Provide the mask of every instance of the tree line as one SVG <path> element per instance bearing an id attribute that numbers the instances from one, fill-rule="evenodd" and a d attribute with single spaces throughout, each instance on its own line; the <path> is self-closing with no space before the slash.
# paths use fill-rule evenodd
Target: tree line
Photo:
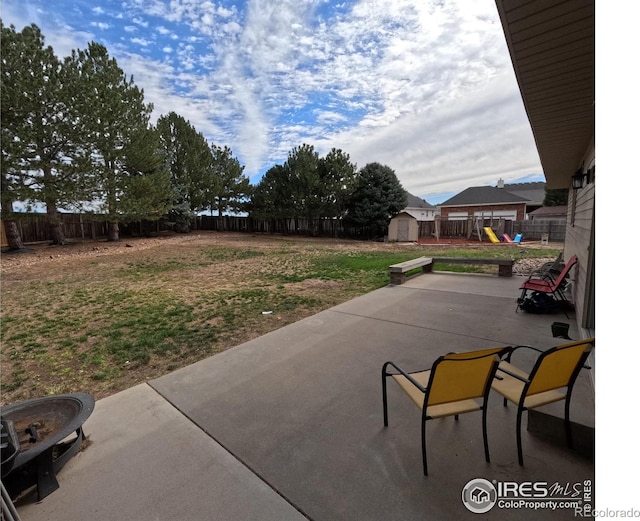
<path id="1" fill-rule="evenodd" d="M 52 243 L 62 245 L 66 243 L 58 212 L 62 210 L 95 212 L 108 222 L 108 240 L 119 240 L 119 224 L 166 218 L 177 232 L 188 232 L 195 214 L 202 213 L 244 212 L 259 218 L 276 220 L 303 217 L 316 222 L 325 219 L 342 219 L 350 225 L 362 227 L 366 236 L 384 235 L 389 218 L 406 206 L 406 195 L 392 168 L 372 162 L 359 170 L 346 153 L 334 148 L 323 158 L 308 144 L 293 148 L 284 164 L 271 167 L 256 186 L 251 185 L 242 166 L 229 147 L 212 144 L 185 119 L 173 111 L 159 117 L 155 125 L 150 122 L 153 105 L 144 101 L 144 93 L 121 68 L 103 45 L 93 42 L 62 59 L 57 57 L 37 26 L 33 24 L 18 32 L 13 25 L 6 27 L 0 19 L 2 54 L 0 94 L 2 163 L 0 168 L 1 212 L 10 249 L 23 248 L 16 221 L 15 203 L 46 208 Z"/>
<path id="2" fill-rule="evenodd" d="M 385 235 L 390 217 L 405 208 L 407 200 L 406 193 L 394 172 L 390 167 L 373 162 L 358 170 L 356 164 L 351 162 L 348 154 L 334 147 L 325 157 L 320 157 L 312 145 L 304 144 L 293 149 L 284 163 L 270 168 L 254 188 L 251 199 L 247 207 L 249 214 L 258 219 L 270 219 L 283 222 L 291 219 L 304 218 L 312 224 L 312 229 L 320 229 L 320 221 L 324 219 L 342 219 L 345 226 L 357 228 L 364 239 Z"/>

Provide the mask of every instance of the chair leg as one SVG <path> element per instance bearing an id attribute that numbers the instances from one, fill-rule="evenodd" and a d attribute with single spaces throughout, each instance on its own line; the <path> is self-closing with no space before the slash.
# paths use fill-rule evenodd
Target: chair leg
<path id="1" fill-rule="evenodd" d="M 527 288 L 523 289 L 521 295 L 517 300 L 517 304 L 515 312 L 517 313 L 520 307 L 521 302 L 522 302 L 525 300 L 527 292 Z"/>
<path id="2" fill-rule="evenodd" d="M 489 452 L 487 432 L 487 409 L 486 405 L 483 407 L 482 416 L 483 439 L 484 442 L 485 458 L 487 462 L 490 462 L 490 457 Z"/>
<path id="3" fill-rule="evenodd" d="M 426 419 L 423 415 L 422 424 L 422 430 L 421 434 L 422 450 L 423 472 L 426 477 L 428 474 L 427 464 L 426 445 Z"/>
<path id="4" fill-rule="evenodd" d="M 384 426 L 387 428 L 388 424 L 387 396 L 386 375 L 386 370 L 387 364 L 384 364 L 382 371 L 382 383 L 383 405 L 383 412 Z"/>
<path id="5" fill-rule="evenodd" d="M 565 430 L 566 434 L 567 444 L 569 448 L 573 448 L 572 436 L 570 418 L 569 413 L 570 415 L 570 400 L 571 396 L 569 392 L 565 400 Z"/>
<path id="6" fill-rule="evenodd" d="M 517 443 L 518 459 L 519 465 L 523 466 L 523 462 L 522 443 L 521 434 L 522 414 L 524 410 L 520 405 L 517 412 L 516 429 Z"/>

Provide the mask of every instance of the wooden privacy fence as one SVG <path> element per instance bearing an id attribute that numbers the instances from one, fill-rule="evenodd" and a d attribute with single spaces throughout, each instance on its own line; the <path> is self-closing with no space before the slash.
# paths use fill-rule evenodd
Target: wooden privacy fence
<path id="1" fill-rule="evenodd" d="M 297 218 L 275 219 L 259 219 L 243 216 L 210 216 L 202 215 L 196 217 L 192 224 L 192 230 L 204 230 L 255 233 L 269 233 L 291 235 L 302 235 L 332 237 L 370 238 L 371 235 L 366 227 L 346 227 L 340 219 L 315 219 Z M 518 233 L 522 233 L 525 240 L 540 240 L 544 234 L 548 234 L 549 240 L 555 242 L 564 242 L 565 236 L 566 219 L 523 221 L 512 221 L 501 219 L 463 219 L 461 220 L 439 220 L 438 237 L 454 237 L 477 238 L 477 230 L 487 226 L 492 227 L 497 234 L 507 233 L 513 237 Z M 93 214 L 78 214 L 66 213 L 59 215 L 66 238 L 76 240 L 95 240 L 107 237 L 108 231 L 104 217 Z M 15 219 L 23 241 L 27 243 L 47 242 L 51 240 L 49 225 L 46 214 L 25 213 L 20 215 Z M 142 236 L 155 234 L 172 229 L 172 223 L 164 218 L 156 221 L 141 221 L 120 225 L 121 236 Z M 436 235 L 436 221 L 420 221 L 419 226 L 419 238 L 430 238 Z M 2 247 L 7 246 L 3 224 L 2 229 Z"/>
<path id="2" fill-rule="evenodd" d="M 353 229 L 344 227 L 341 221 L 337 219 L 310 220 L 303 218 L 275 219 L 259 219 L 243 216 L 213 216 L 199 215 L 193 220 L 191 230 L 227 231 L 232 232 L 293 234 L 338 237 L 346 236 L 355 237 L 367 234 L 365 229 Z M 81 214 L 65 213 L 59 215 L 65 238 L 76 240 L 95 240 L 107 237 L 108 227 L 104 217 L 93 214 Z M 51 240 L 48 217 L 44 214 L 34 213 L 20 213 L 15 220 L 24 243 L 47 242 Z M 129 236 L 144 236 L 172 230 L 173 226 L 169 220 L 162 219 L 154 221 L 140 221 L 120 224 L 120 235 L 124 237 Z M 2 225 L 2 247 L 7 246 L 4 225 Z"/>
<path id="3" fill-rule="evenodd" d="M 538 240 L 542 238 L 543 234 L 548 234 L 549 241 L 556 242 L 564 242 L 566 233 L 566 219 L 561 219 L 526 221 L 513 221 L 512 234 L 522 233 L 525 240 L 534 239 Z"/>
<path id="4" fill-rule="evenodd" d="M 93 240 L 107 236 L 107 223 L 101 220 L 96 220 L 94 216 L 87 214 L 66 214 L 58 214 L 65 237 L 75 239 L 82 239 Z M 46 242 L 51 240 L 50 227 L 46 214 L 24 213 L 16 216 L 15 222 L 24 243 L 29 243 Z M 2 229 L 2 246 L 7 246 L 3 222 Z"/>
<path id="5" fill-rule="evenodd" d="M 496 218 L 479 219 L 439 220 L 438 236 L 443 237 L 452 237 L 477 238 L 477 231 L 489 226 L 499 235 L 506 233 L 512 237 L 521 232 L 525 240 L 541 240 L 544 234 L 548 234 L 548 239 L 553 242 L 564 242 L 566 230 L 566 219 L 514 221 Z M 419 238 L 431 238 L 436 236 L 436 221 L 421 221 L 419 225 Z"/>
<path id="6" fill-rule="evenodd" d="M 256 219 L 252 217 L 216 216 L 198 216 L 193 228 L 199 230 L 230 231 L 256 233 L 269 233 L 289 235 L 301 235 L 331 237 L 370 237 L 368 227 L 348 227 L 339 219 L 318 219 L 296 218 L 268 219 Z"/>

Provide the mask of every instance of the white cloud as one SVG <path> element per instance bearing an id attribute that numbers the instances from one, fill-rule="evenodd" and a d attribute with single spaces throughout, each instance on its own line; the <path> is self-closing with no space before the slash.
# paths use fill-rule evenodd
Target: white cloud
<path id="1" fill-rule="evenodd" d="M 135 71 L 135 81 L 137 86 L 144 86 L 145 101 L 153 103 L 152 123 L 159 117 L 173 111 L 190 121 L 198 131 L 207 136 L 218 138 L 218 142 L 224 142 L 222 138 L 224 134 L 221 128 L 213 122 L 210 100 L 202 98 L 193 98 L 178 94 L 174 91 L 173 80 L 177 78 L 183 80 L 183 85 L 190 86 L 197 84 L 198 79 L 178 71 L 169 64 L 162 62 L 148 59 L 136 54 L 126 54 L 118 58 L 118 64 L 126 71 Z"/>
<path id="2" fill-rule="evenodd" d="M 136 38 L 131 38 L 130 41 L 135 44 L 145 47 L 151 44 L 152 43 L 149 39 L 134 37 Z"/>
<path id="3" fill-rule="evenodd" d="M 130 20 L 133 22 L 133 23 L 139 26 L 146 28 L 149 26 L 149 23 L 146 21 L 138 17 L 135 17 Z"/>
<path id="4" fill-rule="evenodd" d="M 98 29 L 105 30 L 109 29 L 111 26 L 110 24 L 102 22 L 91 22 L 90 26 L 91 25 L 93 27 L 97 27 Z"/>
<path id="5" fill-rule="evenodd" d="M 316 111 L 317 115 L 316 121 L 321 124 L 325 123 L 326 124 L 331 124 L 348 121 L 347 120 L 346 116 L 340 113 L 331 111 Z"/>
<path id="6" fill-rule="evenodd" d="M 37 23 L 58 54 L 63 56 L 97 37 L 85 27 L 98 27 L 103 42 L 124 70 L 134 78 L 154 107 L 154 118 L 173 110 L 187 119 L 213 143 L 230 145 L 251 176 L 283 161 L 290 150 L 306 141 L 324 154 L 332 147 L 342 148 L 360 166 L 375 160 L 392 166 L 406 188 L 417 195 L 458 190 L 472 184 L 495 183 L 498 177 L 507 180 L 541 170 L 519 94 L 493 0 L 393 0 L 358 0 L 336 6 L 333 16 L 329 0 L 248 0 L 234 4 L 210 0 L 127 0 L 125 4 L 107 0 L 91 12 L 126 19 L 129 24 L 83 23 L 62 10 L 56 13 L 44 0 L 4 0 L 3 19 Z"/>

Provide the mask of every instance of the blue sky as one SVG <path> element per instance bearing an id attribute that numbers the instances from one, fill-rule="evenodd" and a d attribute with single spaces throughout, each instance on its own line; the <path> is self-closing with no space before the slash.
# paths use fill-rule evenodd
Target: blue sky
<path id="1" fill-rule="evenodd" d="M 60 58 L 92 41 L 104 44 L 120 66 L 145 91 L 145 100 L 154 104 L 153 120 L 173 110 L 187 119 L 212 143 L 230 146 L 254 184 L 269 167 L 284 162 L 291 148 L 308 142 L 323 156 L 334 146 L 348 153 L 359 168 L 374 160 L 393 168 L 406 190 L 435 204 L 470 186 L 494 185 L 500 177 L 508 183 L 544 179 L 509 57 L 494 0 L 346 0 L 102 0 L 3 0 L 1 14 L 4 25 L 14 24 L 18 30 L 31 23 L 37 24 Z"/>

